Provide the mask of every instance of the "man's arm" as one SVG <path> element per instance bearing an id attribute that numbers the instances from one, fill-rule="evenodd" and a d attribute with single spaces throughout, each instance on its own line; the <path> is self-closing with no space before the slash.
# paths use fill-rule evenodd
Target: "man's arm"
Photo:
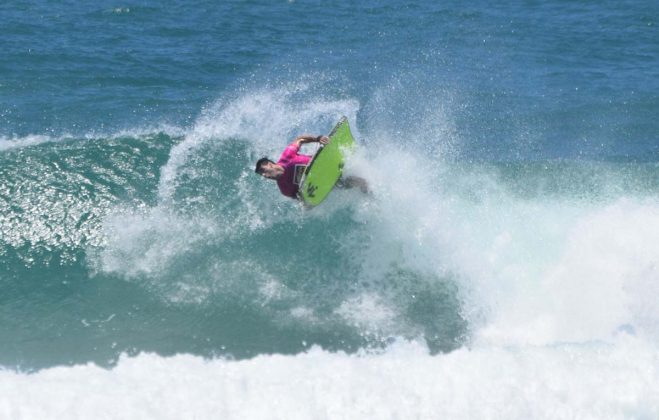
<path id="1" fill-rule="evenodd" d="M 322 144 L 328 144 L 329 140 L 330 139 L 326 136 L 320 135 L 322 136 L 315 136 L 307 134 L 303 134 L 295 138 L 293 142 L 299 147 L 301 145 L 307 143 L 315 142 L 319 142 Z"/>

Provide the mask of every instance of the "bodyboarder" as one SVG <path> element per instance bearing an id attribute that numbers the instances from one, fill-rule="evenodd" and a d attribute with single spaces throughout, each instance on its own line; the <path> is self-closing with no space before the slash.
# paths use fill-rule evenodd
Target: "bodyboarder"
<path id="1" fill-rule="evenodd" d="M 325 135 L 316 136 L 305 134 L 297 137 L 288 145 L 276 163 L 267 157 L 263 157 L 256 162 L 255 172 L 260 175 L 268 179 L 275 180 L 282 194 L 288 197 L 296 199 L 298 198 L 299 185 L 305 170 L 311 160 L 311 156 L 299 153 L 301 145 L 306 143 L 317 142 L 323 145 L 329 144 L 330 139 Z M 353 176 L 349 176 L 338 181 L 336 186 L 346 188 L 359 187 L 362 192 L 368 193 L 369 191 L 367 182 L 362 178 Z"/>

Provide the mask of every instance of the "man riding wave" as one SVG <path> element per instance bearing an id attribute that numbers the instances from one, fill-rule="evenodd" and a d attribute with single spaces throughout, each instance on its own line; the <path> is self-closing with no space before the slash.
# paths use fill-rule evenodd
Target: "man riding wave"
<path id="1" fill-rule="evenodd" d="M 282 194 L 288 197 L 296 199 L 302 177 L 307 166 L 311 160 L 311 156 L 299 153 L 301 145 L 306 143 L 317 142 L 323 145 L 329 144 L 330 139 L 326 136 L 321 135 L 317 136 L 305 134 L 297 137 L 286 148 L 279 159 L 276 163 L 268 158 L 264 157 L 258 160 L 256 164 L 255 172 L 269 179 L 276 180 L 278 186 Z M 337 186 L 346 188 L 359 187 L 362 192 L 368 193 L 368 186 L 365 179 L 353 176 L 350 176 L 337 182 Z"/>

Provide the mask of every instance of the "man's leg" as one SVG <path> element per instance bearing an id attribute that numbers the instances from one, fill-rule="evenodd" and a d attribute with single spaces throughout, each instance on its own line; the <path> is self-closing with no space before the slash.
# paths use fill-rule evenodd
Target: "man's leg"
<path id="1" fill-rule="evenodd" d="M 354 176 L 349 176 L 344 178 L 340 178 L 337 183 L 337 186 L 341 188 L 349 188 L 358 187 L 362 193 L 366 194 L 370 194 L 370 192 L 367 181 L 363 178 Z"/>

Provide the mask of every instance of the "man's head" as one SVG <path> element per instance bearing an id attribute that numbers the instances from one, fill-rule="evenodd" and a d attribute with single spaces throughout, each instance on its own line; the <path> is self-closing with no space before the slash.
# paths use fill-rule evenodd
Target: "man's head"
<path id="1" fill-rule="evenodd" d="M 271 179 L 278 179 L 284 172 L 284 168 L 280 165 L 277 164 L 268 158 L 264 157 L 257 161 L 255 169 L 256 173 L 261 175 L 266 178 Z"/>

